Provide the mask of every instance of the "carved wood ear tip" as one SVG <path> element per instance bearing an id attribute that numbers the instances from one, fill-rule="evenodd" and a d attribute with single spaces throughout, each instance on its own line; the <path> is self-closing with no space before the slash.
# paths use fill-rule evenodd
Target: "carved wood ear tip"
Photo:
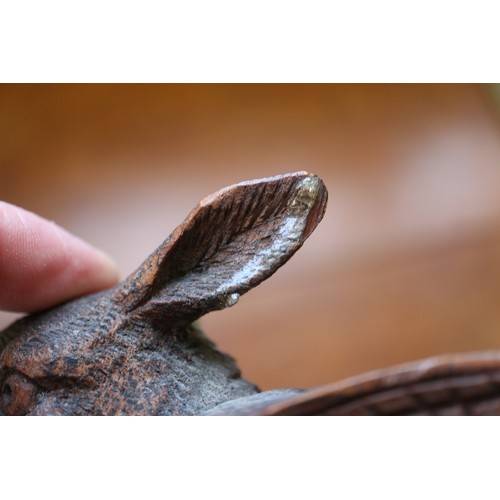
<path id="1" fill-rule="evenodd" d="M 315 202 L 319 200 L 326 201 L 327 190 L 321 178 L 315 174 L 305 171 L 297 171 L 295 172 L 282 174 L 274 176 L 240 182 L 221 189 L 207 196 L 201 200 L 197 208 L 205 207 L 212 204 L 217 200 L 236 191 L 261 185 L 281 184 L 286 185 L 292 182 L 298 188 L 290 193 L 291 198 L 290 205 L 293 206 L 306 205 L 311 209 Z"/>
<path id="2" fill-rule="evenodd" d="M 307 174 L 298 184 L 294 194 L 289 204 L 291 212 L 307 217 L 307 223 L 303 235 L 304 239 L 310 236 L 325 214 L 328 197 L 328 193 L 326 187 L 321 178 L 313 174 Z"/>
<path id="3" fill-rule="evenodd" d="M 318 176 L 314 175 L 308 175 L 304 176 L 297 186 L 295 195 L 291 203 L 296 203 L 299 201 L 304 204 L 310 208 L 312 207 L 324 190 L 326 193 L 326 189 L 323 182 Z"/>

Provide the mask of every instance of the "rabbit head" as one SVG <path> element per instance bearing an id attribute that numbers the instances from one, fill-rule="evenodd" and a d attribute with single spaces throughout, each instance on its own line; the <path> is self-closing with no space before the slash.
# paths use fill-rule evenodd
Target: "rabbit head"
<path id="1" fill-rule="evenodd" d="M 234 360 L 218 351 L 193 322 L 206 313 L 234 305 L 240 296 L 271 275 L 295 253 L 321 220 L 326 206 L 327 192 L 321 180 L 313 174 L 299 172 L 233 185 L 205 198 L 143 264 L 138 270 L 113 289 L 80 298 L 54 308 L 20 319 L 0 334 L 0 412 L 7 415 L 185 415 L 200 414 L 228 401 L 259 393 L 257 387 L 243 379 Z"/>

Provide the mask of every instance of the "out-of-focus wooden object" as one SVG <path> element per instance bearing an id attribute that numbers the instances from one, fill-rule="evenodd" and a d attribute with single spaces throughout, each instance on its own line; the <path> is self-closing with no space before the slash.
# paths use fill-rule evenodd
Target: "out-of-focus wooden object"
<path id="1" fill-rule="evenodd" d="M 375 368 L 443 353 L 500 347 L 500 132 L 497 114 L 486 87 L 469 85 L 62 85 L 1 85 L 0 90 L 0 197 L 54 220 L 113 255 L 126 276 L 165 238 L 198 199 L 226 184 L 301 169 L 317 173 L 326 181 L 331 200 L 323 224 L 288 265 L 231 310 L 209 315 L 203 321 L 205 329 L 221 348 L 235 356 L 247 377 L 265 388 L 319 385 Z M 4 314 L 2 326 L 12 317 Z"/>
<path id="2" fill-rule="evenodd" d="M 294 397 L 277 402 L 264 409 L 261 414 L 268 415 L 342 415 L 346 416 L 401 415 L 496 416 L 500 415 L 500 351 L 490 351 L 440 356 L 374 371 L 296 394 Z"/>

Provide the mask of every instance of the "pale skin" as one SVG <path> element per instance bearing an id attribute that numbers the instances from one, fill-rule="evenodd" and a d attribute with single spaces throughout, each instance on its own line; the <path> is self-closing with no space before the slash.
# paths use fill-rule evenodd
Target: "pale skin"
<path id="1" fill-rule="evenodd" d="M 32 312 L 47 308 L 79 296 L 111 287 L 118 282 L 119 277 L 117 267 L 107 255 L 63 229 L 54 223 L 26 210 L 8 203 L 0 201 L 0 309 L 8 311 Z"/>

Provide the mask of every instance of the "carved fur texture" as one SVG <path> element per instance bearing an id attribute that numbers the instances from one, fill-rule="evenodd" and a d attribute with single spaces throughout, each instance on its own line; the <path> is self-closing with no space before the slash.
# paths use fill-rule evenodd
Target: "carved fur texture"
<path id="1" fill-rule="evenodd" d="M 139 269 L 120 285 L 110 290 L 75 300 L 52 309 L 23 318 L 0 334 L 0 412 L 6 415 L 186 415 L 209 414 L 210 410 L 230 401 L 258 394 L 258 388 L 242 378 L 235 362 L 230 356 L 220 353 L 192 322 L 211 311 L 234 305 L 242 295 L 271 275 L 298 250 L 323 217 L 328 193 L 318 176 L 301 172 L 236 184 L 205 198 Z M 280 401 L 280 395 L 268 400 Z M 284 392 L 281 399 L 292 395 Z"/>
<path id="2" fill-rule="evenodd" d="M 323 217 L 328 193 L 319 178 L 304 171 L 230 186 L 204 199 L 139 269 L 118 286 L 21 319 L 0 333 L 0 415 L 474 415 L 500 415 L 500 351 L 448 355 L 376 371 L 312 390 L 286 389 L 261 393 L 255 385 L 243 379 L 234 359 L 218 351 L 193 322 L 206 313 L 234 305 L 242 295 L 271 275 L 298 250 Z"/>

